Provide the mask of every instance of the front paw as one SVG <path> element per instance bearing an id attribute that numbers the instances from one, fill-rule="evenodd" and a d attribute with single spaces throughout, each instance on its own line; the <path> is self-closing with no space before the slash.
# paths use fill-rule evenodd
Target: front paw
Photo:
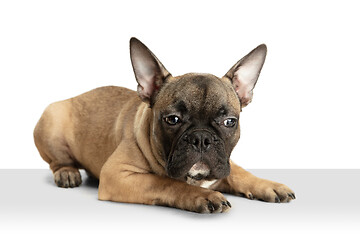
<path id="1" fill-rule="evenodd" d="M 289 202 L 292 200 L 296 199 L 294 191 L 293 191 L 288 187 L 286 185 L 267 180 L 262 179 L 258 179 L 258 180 L 249 190 L 244 193 L 247 198 L 252 199 L 256 199 L 268 202 L 280 203 L 281 202 Z"/>
<path id="2" fill-rule="evenodd" d="M 213 192 L 207 196 L 202 196 L 197 198 L 195 202 L 195 206 L 196 212 L 203 213 L 220 213 L 228 211 L 231 207 L 231 205 L 221 193 L 217 192 Z"/>
<path id="3" fill-rule="evenodd" d="M 199 192 L 193 192 L 185 197 L 187 198 L 182 198 L 181 202 L 178 202 L 176 207 L 182 209 L 194 212 L 201 213 L 220 213 L 228 211 L 231 207 L 231 205 L 223 195 L 223 194 L 219 192 L 205 189 L 206 190 Z"/>

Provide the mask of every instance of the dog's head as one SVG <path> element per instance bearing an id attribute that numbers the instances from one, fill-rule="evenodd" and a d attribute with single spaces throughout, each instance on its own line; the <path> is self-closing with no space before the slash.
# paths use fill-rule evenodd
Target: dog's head
<path id="1" fill-rule="evenodd" d="M 138 93 L 141 99 L 148 104 L 152 111 L 150 138 L 151 143 L 165 163 L 168 176 L 182 181 L 189 177 L 198 180 L 204 179 L 208 180 L 224 178 L 229 175 L 230 171 L 229 157 L 240 136 L 239 116 L 241 109 L 251 102 L 254 88 L 266 57 L 266 45 L 260 45 L 239 61 L 221 78 L 208 74 L 201 74 L 191 73 L 176 77 L 173 77 L 151 51 L 137 39 L 131 38 L 130 43 L 131 58 L 134 71 L 138 84 Z"/>

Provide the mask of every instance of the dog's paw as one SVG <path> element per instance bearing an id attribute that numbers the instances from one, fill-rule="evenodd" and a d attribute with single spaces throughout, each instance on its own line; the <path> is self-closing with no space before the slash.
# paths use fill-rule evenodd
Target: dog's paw
<path id="1" fill-rule="evenodd" d="M 67 188 L 71 188 L 79 186 L 82 182 L 80 173 L 78 169 L 70 167 L 64 167 L 62 168 L 61 168 L 54 173 L 54 180 L 55 182 L 58 187 Z"/>
<path id="2" fill-rule="evenodd" d="M 244 193 L 247 198 L 252 199 L 256 199 L 268 202 L 278 203 L 283 202 L 289 202 L 292 200 L 296 199 L 295 194 L 290 188 L 283 184 L 278 183 L 271 181 L 262 179 L 248 191 Z"/>
<path id="3" fill-rule="evenodd" d="M 228 211 L 231 207 L 231 205 L 224 196 L 220 192 L 212 191 L 210 193 L 199 196 L 194 199 L 195 204 L 193 209 L 191 209 L 192 211 L 200 213 L 220 213 Z"/>

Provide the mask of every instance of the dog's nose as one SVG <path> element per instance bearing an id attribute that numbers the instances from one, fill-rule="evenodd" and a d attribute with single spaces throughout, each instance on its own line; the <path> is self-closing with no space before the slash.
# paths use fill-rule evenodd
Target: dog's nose
<path id="1" fill-rule="evenodd" d="M 203 152 L 207 151 L 210 147 L 212 143 L 212 138 L 211 134 L 205 131 L 195 131 L 188 137 L 188 141 L 193 147 L 196 151 Z"/>

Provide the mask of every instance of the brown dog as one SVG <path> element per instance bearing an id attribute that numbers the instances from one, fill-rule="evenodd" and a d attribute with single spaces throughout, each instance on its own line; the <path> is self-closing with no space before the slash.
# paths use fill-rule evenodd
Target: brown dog
<path id="1" fill-rule="evenodd" d="M 137 39 L 131 38 L 130 43 L 131 60 L 138 85 L 137 93 L 121 87 L 102 87 L 64 101 L 53 103 L 45 110 L 34 131 L 35 143 L 43 159 L 49 163 L 54 175 L 55 183 L 60 187 L 75 187 L 81 185 L 81 177 L 78 169 L 82 168 L 100 180 L 98 196 L 100 200 L 157 205 L 164 205 L 201 213 L 224 212 L 232 206 L 220 192 L 243 195 L 250 199 L 259 199 L 270 202 L 288 202 L 296 197 L 293 192 L 285 185 L 258 178 L 231 162 L 229 157 L 240 136 L 239 116 L 241 109 L 251 102 L 253 91 L 266 56 L 266 45 L 260 45 L 238 62 L 221 78 L 208 74 L 189 74 L 173 77 L 149 49 Z"/>

